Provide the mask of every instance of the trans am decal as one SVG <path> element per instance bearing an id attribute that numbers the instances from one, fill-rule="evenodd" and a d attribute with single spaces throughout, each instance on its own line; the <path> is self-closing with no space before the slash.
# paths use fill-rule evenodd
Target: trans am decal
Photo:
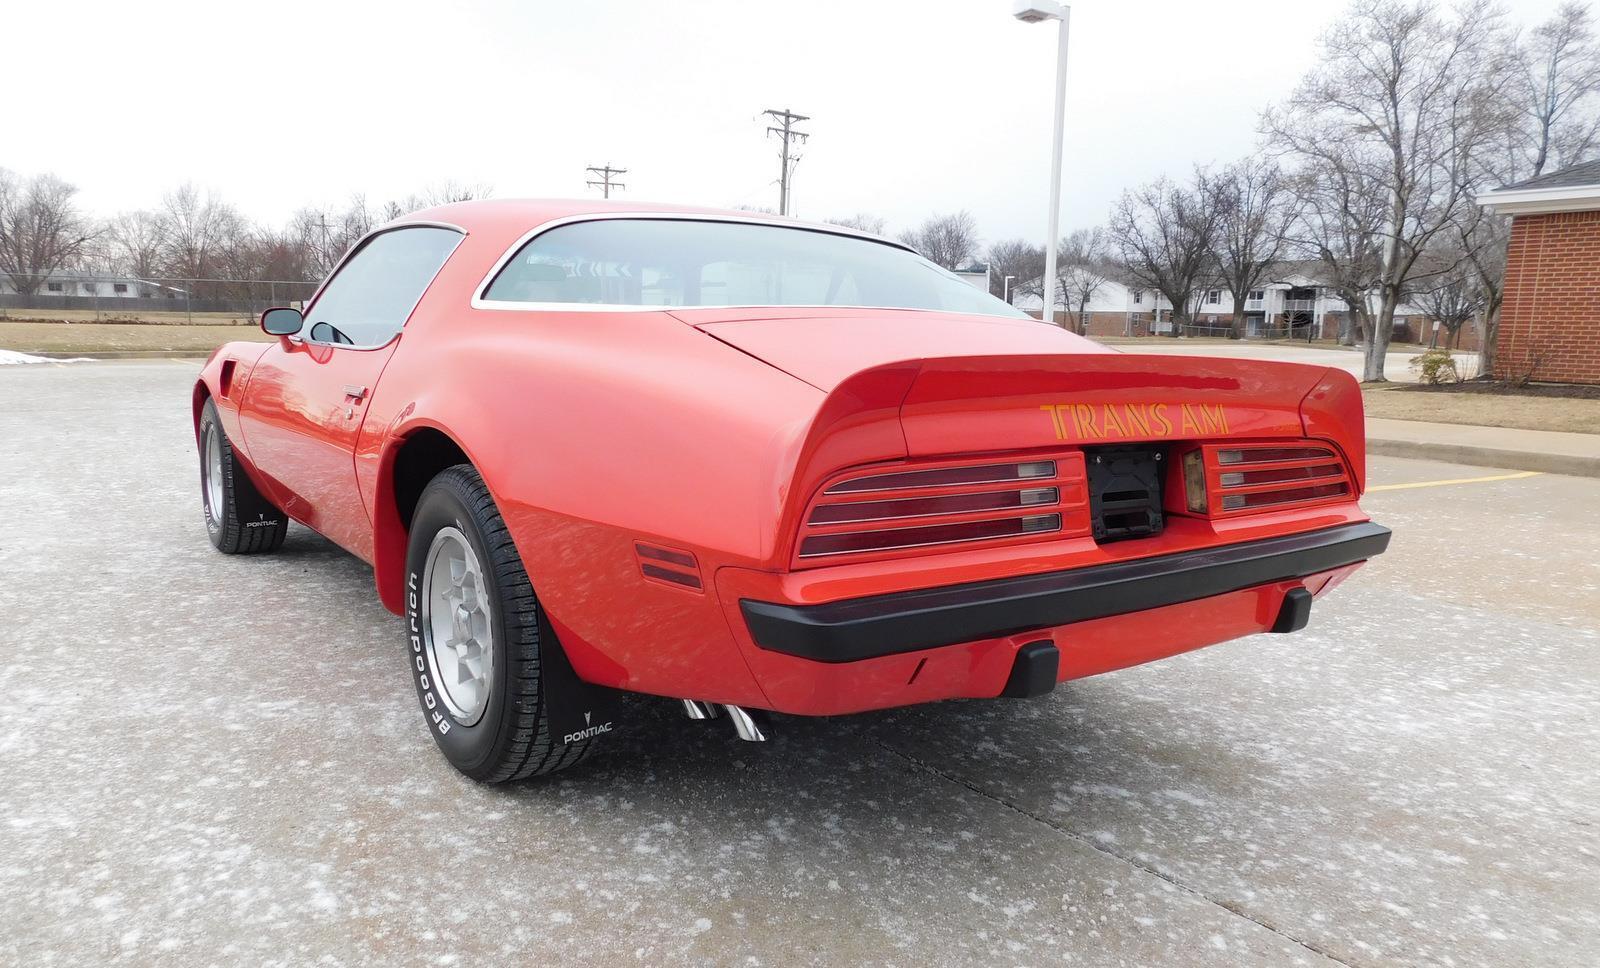
<path id="1" fill-rule="evenodd" d="M 1149 440 L 1162 438 L 1224 435 L 1229 432 L 1226 408 L 1221 405 L 1159 402 L 1154 403 L 1101 404 L 1067 403 L 1041 405 L 1039 409 L 1048 414 L 1057 440 L 1127 439 Z"/>

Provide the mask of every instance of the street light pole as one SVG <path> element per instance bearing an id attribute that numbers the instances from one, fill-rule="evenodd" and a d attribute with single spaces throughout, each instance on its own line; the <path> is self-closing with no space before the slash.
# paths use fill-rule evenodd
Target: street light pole
<path id="1" fill-rule="evenodd" d="M 1017 0 L 1014 16 L 1024 22 L 1033 23 L 1053 19 L 1059 21 L 1059 29 L 1052 147 L 1045 277 L 1043 281 L 1043 319 L 1054 324 L 1061 178 L 1065 104 L 1069 41 L 1070 7 L 1045 0 Z"/>
<path id="2" fill-rule="evenodd" d="M 1009 294 L 1011 281 L 1016 277 L 1013 275 L 1005 275 L 1003 281 L 1003 301 L 1009 304 Z"/>

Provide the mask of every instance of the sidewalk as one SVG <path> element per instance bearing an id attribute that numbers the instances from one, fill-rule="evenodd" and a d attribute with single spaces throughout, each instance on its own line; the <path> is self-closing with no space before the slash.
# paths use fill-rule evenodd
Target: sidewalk
<path id="1" fill-rule="evenodd" d="M 1438 460 L 1453 463 L 1581 476 L 1600 477 L 1600 434 L 1565 433 L 1376 418 L 1366 419 L 1369 454 Z"/>

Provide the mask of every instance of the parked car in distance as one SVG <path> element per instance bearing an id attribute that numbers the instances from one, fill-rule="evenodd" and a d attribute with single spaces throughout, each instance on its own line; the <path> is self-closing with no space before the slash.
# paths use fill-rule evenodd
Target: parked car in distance
<path id="1" fill-rule="evenodd" d="M 269 309 L 260 321 L 276 341 L 227 343 L 205 364 L 192 393 L 204 517 L 212 543 L 229 554 L 274 551 L 294 519 L 371 564 L 381 602 L 405 619 L 404 647 L 426 723 L 442 752 L 464 774 L 490 783 L 547 773 L 576 763 L 623 723 L 618 691 L 677 699 L 691 718 L 730 717 L 741 738 L 764 738 L 768 713 L 833 715 L 947 699 L 1043 696 L 1059 684 L 1255 633 L 1300 630 L 1313 602 L 1386 547 L 1389 535 L 1357 506 L 1366 479 L 1361 395 L 1348 373 L 1315 366 L 1120 353 L 1028 317 L 894 242 L 836 227 L 743 213 L 572 201 L 472 201 L 421 211 L 376 230 L 354 246 L 303 310 Z"/>

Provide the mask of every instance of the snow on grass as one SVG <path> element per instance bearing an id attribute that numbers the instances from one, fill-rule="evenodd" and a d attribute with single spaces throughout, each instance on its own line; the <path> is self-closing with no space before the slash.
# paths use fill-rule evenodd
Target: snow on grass
<path id="1" fill-rule="evenodd" d="M 88 361 L 88 358 L 56 359 L 26 354 L 14 351 L 0 350 L 0 365 L 39 363 L 60 363 Z"/>

